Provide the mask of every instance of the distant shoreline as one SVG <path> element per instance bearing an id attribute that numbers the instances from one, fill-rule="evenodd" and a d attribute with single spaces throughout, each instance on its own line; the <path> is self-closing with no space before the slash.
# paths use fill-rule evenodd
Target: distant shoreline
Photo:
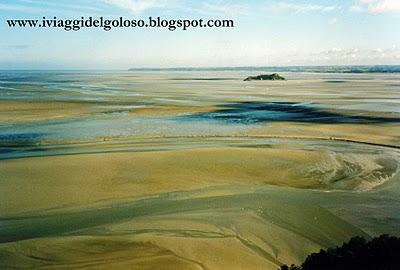
<path id="1" fill-rule="evenodd" d="M 232 67 L 187 67 L 165 68 L 130 68 L 129 71 L 254 71 L 277 72 L 302 72 L 325 73 L 400 73 L 400 65 L 351 65 L 349 66 L 254 66 Z"/>
<path id="2" fill-rule="evenodd" d="M 48 68 L 0 68 L 0 72 L 112 72 L 188 72 L 222 72 L 226 71 L 237 72 L 243 71 L 244 72 L 258 72 L 275 73 L 282 72 L 305 73 L 330 73 L 353 74 L 364 74 L 373 73 L 375 74 L 380 73 L 387 74 L 400 73 L 400 65 L 340 65 L 326 66 L 320 65 L 322 66 L 247 66 L 225 67 L 141 67 L 126 69 L 89 68 L 60 68 L 56 69 Z"/>

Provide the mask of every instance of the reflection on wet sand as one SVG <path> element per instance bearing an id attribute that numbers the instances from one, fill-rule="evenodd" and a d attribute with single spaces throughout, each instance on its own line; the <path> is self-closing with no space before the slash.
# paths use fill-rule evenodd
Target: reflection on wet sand
<path id="1" fill-rule="evenodd" d="M 287 82 L 243 82 L 244 73 L 231 71 L 217 73 L 181 72 L 161 73 L 39 73 L 7 72 L 0 74 L 0 194 L 0 268 L 71 269 L 239 269 L 275 269 L 282 264 L 300 263 L 310 252 L 340 244 L 355 235 L 370 237 L 385 233 L 398 235 L 399 213 L 400 116 L 395 106 L 400 98 L 396 81 L 400 81 L 399 75 L 321 74 L 287 73 Z"/>
<path id="2" fill-rule="evenodd" d="M 225 107 L 227 108 L 188 116 L 191 118 L 206 119 L 211 119 L 237 123 L 250 123 L 271 122 L 275 121 L 280 122 L 292 122 L 323 123 L 400 123 L 400 118 L 388 117 L 380 117 L 357 115 L 348 115 L 320 110 L 320 109 L 311 106 L 313 104 L 289 102 L 240 102 L 242 103 L 226 104 L 219 107 Z"/>

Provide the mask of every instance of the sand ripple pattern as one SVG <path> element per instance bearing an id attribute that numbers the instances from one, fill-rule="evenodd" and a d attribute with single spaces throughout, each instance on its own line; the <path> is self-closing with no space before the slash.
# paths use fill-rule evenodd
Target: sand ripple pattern
<path id="1" fill-rule="evenodd" d="M 326 159 L 316 164 L 305 169 L 307 175 L 313 178 L 318 178 L 324 184 L 336 189 L 347 189 L 361 191 L 368 191 L 373 189 L 382 185 L 394 177 L 399 174 L 399 157 L 397 156 L 384 154 L 360 154 L 356 153 L 352 154 L 348 154 L 329 152 Z"/>

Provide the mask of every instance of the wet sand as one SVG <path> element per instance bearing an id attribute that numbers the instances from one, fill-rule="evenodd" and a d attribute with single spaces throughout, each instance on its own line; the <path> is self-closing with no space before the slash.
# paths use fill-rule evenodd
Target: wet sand
<path id="1" fill-rule="evenodd" d="M 105 73 L 32 75 L 16 74 L 12 82 L 0 81 L 2 88 L 0 118 L 0 268 L 77 269 L 277 269 L 280 264 L 299 263 L 311 252 L 337 245 L 356 235 L 371 237 L 384 233 L 397 235 L 400 222 L 399 178 L 400 154 L 400 112 L 396 112 L 400 77 L 396 75 L 285 74 L 290 80 L 283 82 L 242 82 L 243 73 L 200 74 L 178 73 Z"/>
<path id="2" fill-rule="evenodd" d="M 2 181 L 0 187 L 4 202 L 0 207 L 1 213 L 11 215 L 37 209 L 55 208 L 84 205 L 101 201 L 153 195 L 169 192 L 204 188 L 212 186 L 231 185 L 272 185 L 315 190 L 345 190 L 368 191 L 386 182 L 397 174 L 399 159 L 395 151 L 390 152 L 377 148 L 349 153 L 340 149 L 336 152 L 326 144 L 321 144 L 324 150 L 300 149 L 298 144 L 290 145 L 290 140 L 272 144 L 245 144 L 229 147 L 202 146 L 198 149 L 172 150 L 175 146 L 169 145 L 164 151 L 150 150 L 145 152 L 63 155 L 51 157 L 39 157 L 3 160 L 0 166 Z"/>
<path id="3" fill-rule="evenodd" d="M 5 123 L 13 123 L 30 122 L 61 119 L 65 118 L 80 117 L 86 114 L 93 113 L 91 112 L 95 111 L 88 106 L 84 106 L 75 103 L 57 102 L 50 103 L 48 102 L 5 101 L 4 101 L 0 101 L 0 122 L 4 124 Z"/>

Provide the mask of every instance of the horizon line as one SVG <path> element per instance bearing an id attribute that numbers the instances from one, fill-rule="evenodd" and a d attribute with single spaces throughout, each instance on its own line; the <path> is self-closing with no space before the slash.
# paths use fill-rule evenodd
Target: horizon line
<path id="1" fill-rule="evenodd" d="M 331 72 L 334 71 L 343 72 L 345 68 L 352 69 L 361 69 L 359 70 L 348 70 L 346 71 L 365 72 L 391 72 L 400 73 L 400 64 L 383 64 L 369 65 L 364 65 L 293 65 L 283 66 L 285 65 L 255 66 L 217 66 L 199 67 L 193 66 L 161 67 L 142 67 L 120 68 L 43 68 L 6 68 L 0 67 L 0 71 L 127 71 L 125 72 L 134 71 L 232 71 L 251 70 L 249 69 L 258 70 L 265 69 L 269 71 L 276 69 L 281 72 L 316 72 L 316 69 L 323 69 L 319 71 Z M 391 70 L 382 70 L 382 68 L 388 68 Z"/>
<path id="2" fill-rule="evenodd" d="M 348 64 L 326 65 L 264 65 L 253 65 L 233 66 L 183 66 L 161 67 L 157 67 L 153 66 L 147 67 L 141 67 L 119 68 L 86 68 L 82 67 L 60 68 L 32 68 L 28 67 L 16 68 L 12 68 L 0 67 L 0 70 L 111 70 L 123 70 L 127 71 L 132 70 L 150 70 L 157 69 L 161 70 L 186 69 L 226 69 L 259 68 L 307 68 L 330 67 L 400 67 L 400 63 L 398 64 Z"/>

